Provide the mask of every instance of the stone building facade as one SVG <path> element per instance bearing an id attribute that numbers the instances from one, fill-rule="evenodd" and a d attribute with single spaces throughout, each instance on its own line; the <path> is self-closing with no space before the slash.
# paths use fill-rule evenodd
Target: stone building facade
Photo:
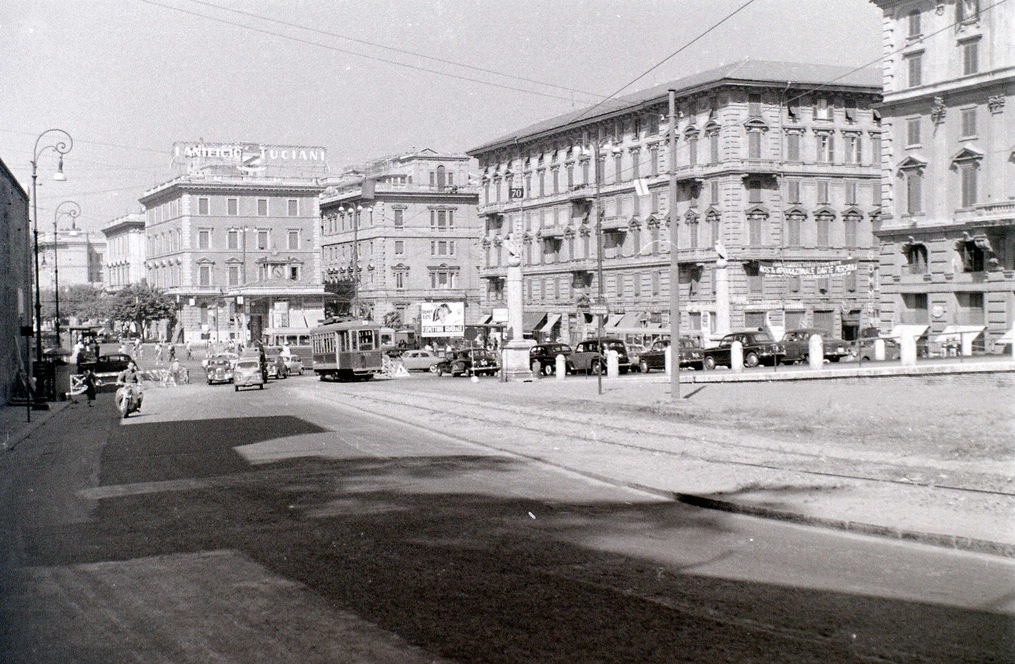
<path id="1" fill-rule="evenodd" d="M 783 63 L 747 61 L 702 73 L 528 127 L 469 151 L 479 162 L 482 177 L 479 212 L 483 220 L 481 310 L 489 314 L 504 306 L 507 250 L 516 246 L 522 257 L 526 336 L 574 342 L 595 333 L 600 259 L 595 209 L 601 213 L 603 291 L 609 311 L 605 332 L 629 337 L 662 335 L 669 330 L 672 248 L 670 244 L 669 183 L 675 180 L 681 331 L 709 341 L 732 329 L 767 327 L 778 336 L 785 328 L 813 325 L 850 338 L 877 316 L 871 275 L 879 253 L 873 232 L 880 219 L 880 123 L 874 105 L 881 100 L 878 71 Z M 676 90 L 675 163 L 671 179 L 668 92 Z"/>
<path id="2" fill-rule="evenodd" d="M 129 285 L 143 282 L 146 278 L 145 265 L 145 216 L 141 214 L 129 214 L 113 220 L 103 226 L 101 230 L 106 241 L 105 266 L 105 287 L 107 291 L 115 292 Z"/>
<path id="3" fill-rule="evenodd" d="M 7 404 L 14 393 L 19 369 L 30 375 L 33 341 L 31 337 L 22 336 L 22 329 L 32 327 L 34 319 L 33 240 L 29 222 L 29 197 L 4 162 L 0 159 L 0 271 L 4 276 L 0 289 L 0 375 L 0 403 Z"/>
<path id="4" fill-rule="evenodd" d="M 995 352 L 1012 343 L 1011 331 L 1015 315 L 1015 41 L 1015 5 L 967 0 L 873 0 L 883 12 L 884 62 L 884 101 L 880 108 L 885 131 L 883 163 L 883 222 L 879 231 L 883 326 L 916 325 L 926 329 L 925 337 L 929 353 L 942 353 L 964 340 L 971 349 Z"/>
<path id="5" fill-rule="evenodd" d="M 476 323 L 482 314 L 479 308 L 478 245 L 481 226 L 476 213 L 478 193 L 469 180 L 470 158 L 464 155 L 441 154 L 429 148 L 398 156 L 376 160 L 364 166 L 350 169 L 331 182 L 320 198 L 324 276 L 333 313 L 353 312 L 376 321 L 404 327 L 418 327 L 420 302 L 463 302 L 466 323 Z"/>
<path id="6" fill-rule="evenodd" d="M 232 340 L 245 343 L 261 339 L 277 330 L 312 328 L 323 320 L 324 291 L 321 280 L 318 196 L 324 188 L 328 169 L 324 147 L 202 143 L 176 145 L 175 156 L 185 173 L 148 191 L 139 200 L 145 207 L 146 276 L 148 282 L 178 299 L 180 328 L 173 339 L 223 343 Z"/>

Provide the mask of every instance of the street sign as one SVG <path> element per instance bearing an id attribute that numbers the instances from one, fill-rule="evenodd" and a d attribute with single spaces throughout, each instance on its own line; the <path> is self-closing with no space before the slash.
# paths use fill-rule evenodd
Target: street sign
<path id="1" fill-rule="evenodd" d="M 520 199 L 524 198 L 524 188 L 515 188 L 513 187 L 509 189 L 509 198 L 513 200 Z"/>

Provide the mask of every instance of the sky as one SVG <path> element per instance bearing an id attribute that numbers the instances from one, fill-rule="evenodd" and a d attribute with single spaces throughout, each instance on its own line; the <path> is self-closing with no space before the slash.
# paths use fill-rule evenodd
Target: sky
<path id="1" fill-rule="evenodd" d="M 95 232 L 114 218 L 142 210 L 137 200 L 146 190 L 175 176 L 170 155 L 174 142 L 239 142 L 326 147 L 331 173 L 378 158 L 424 148 L 457 154 L 536 122 L 591 105 L 609 95 L 628 93 L 746 58 L 854 66 L 877 65 L 882 51 L 880 11 L 868 0 L 76 0 L 5 0 L 0 6 L 0 157 L 30 195 L 34 141 L 51 127 L 66 130 L 75 142 L 63 160 L 67 182 L 52 181 L 58 158 L 52 149 L 40 153 L 37 172 L 40 231 L 51 229 L 57 205 L 68 199 L 81 205 L 77 226 Z M 39 146 L 53 144 L 48 133 Z"/>

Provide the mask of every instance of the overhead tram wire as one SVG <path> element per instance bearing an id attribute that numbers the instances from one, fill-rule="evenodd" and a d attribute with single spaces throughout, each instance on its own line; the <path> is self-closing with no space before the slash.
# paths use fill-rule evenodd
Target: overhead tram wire
<path id="1" fill-rule="evenodd" d="M 507 90 L 572 102 L 572 97 L 513 86 L 462 75 L 366 54 L 334 46 L 236 22 L 164 4 L 155 0 L 139 0 L 140 2 L 203 19 L 237 27 L 258 33 L 280 38 L 345 54 L 426 73 Z"/>
<path id="2" fill-rule="evenodd" d="M 600 99 L 604 98 L 602 94 L 578 90 L 565 86 L 498 71 L 434 56 L 423 53 L 386 45 L 319 29 L 285 21 L 262 15 L 222 6 L 202 0 L 186 0 L 192 3 L 284 26 L 344 40 L 362 45 L 429 60 L 440 63 L 515 80 L 522 82 L 534 84 Z"/>

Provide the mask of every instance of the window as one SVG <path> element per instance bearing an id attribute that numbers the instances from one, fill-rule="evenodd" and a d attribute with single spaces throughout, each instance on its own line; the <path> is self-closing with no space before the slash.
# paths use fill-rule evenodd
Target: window
<path id="1" fill-rule="evenodd" d="M 761 117 L 761 107 L 762 99 L 761 95 L 752 93 L 753 94 L 748 94 L 748 112 L 750 117 Z"/>
<path id="2" fill-rule="evenodd" d="M 961 118 L 961 138 L 974 138 L 977 134 L 977 124 L 976 107 L 965 109 L 960 112 Z"/>
<path id="3" fill-rule="evenodd" d="M 845 137 L 845 160 L 847 164 L 862 164 L 861 143 L 860 136 L 855 134 L 850 134 Z"/>
<path id="4" fill-rule="evenodd" d="M 711 163 L 715 164 L 719 163 L 721 159 L 720 152 L 719 132 L 716 130 L 709 133 L 709 144 Z"/>
<path id="5" fill-rule="evenodd" d="M 269 203 L 267 198 L 257 198 L 257 216 L 268 216 L 269 212 Z"/>
<path id="6" fill-rule="evenodd" d="M 847 182 L 844 184 L 845 192 L 845 203 L 848 205 L 857 205 L 857 183 L 853 182 Z"/>
<path id="7" fill-rule="evenodd" d="M 977 240 L 961 241 L 958 247 L 960 257 L 964 272 L 977 272 L 984 271 L 986 263 L 984 251 Z"/>
<path id="8" fill-rule="evenodd" d="M 650 170 L 650 176 L 656 176 L 659 174 L 659 149 L 657 145 L 654 145 L 649 148 Z"/>
<path id="9" fill-rule="evenodd" d="M 763 242 L 763 226 L 766 216 L 762 214 L 752 213 L 748 215 L 749 237 L 749 241 L 750 245 L 755 247 L 762 246 Z"/>
<path id="10" fill-rule="evenodd" d="M 198 249 L 206 250 L 211 248 L 211 236 L 212 232 L 211 229 L 198 229 Z"/>
<path id="11" fill-rule="evenodd" d="M 922 169 L 907 169 L 904 174 L 906 189 L 906 210 L 907 214 L 918 214 L 923 211 L 922 192 Z"/>
<path id="12" fill-rule="evenodd" d="M 958 308 L 957 313 L 957 320 L 959 324 L 970 325 L 983 325 L 985 321 L 984 296 L 983 292 L 956 292 L 955 296 Z"/>
<path id="13" fill-rule="evenodd" d="M 963 75 L 970 75 L 978 73 L 978 41 L 971 41 L 963 44 L 962 47 L 963 71 Z"/>
<path id="14" fill-rule="evenodd" d="M 698 135 L 695 134 L 687 138 L 687 162 L 689 166 L 698 166 Z"/>
<path id="15" fill-rule="evenodd" d="M 712 205 L 719 205 L 720 201 L 720 197 L 719 182 L 715 181 L 711 181 L 709 184 L 710 194 L 710 201 Z"/>
<path id="16" fill-rule="evenodd" d="M 294 217 L 299 215 L 299 199 L 287 199 L 287 216 Z"/>
<path id="17" fill-rule="evenodd" d="M 822 213 L 815 216 L 817 241 L 817 246 L 821 248 L 825 248 L 829 247 L 830 241 L 830 230 L 832 218 L 830 214 Z"/>
<path id="18" fill-rule="evenodd" d="M 821 133 L 817 135 L 817 162 L 822 163 L 832 163 L 834 160 L 834 148 L 833 135 L 829 133 Z"/>
<path id="19" fill-rule="evenodd" d="M 875 165 L 880 163 L 881 157 L 881 138 L 879 134 L 871 135 L 871 144 L 872 164 Z"/>
<path id="20" fill-rule="evenodd" d="M 789 203 L 801 203 L 801 198 L 800 194 L 801 188 L 801 182 L 798 180 L 787 180 L 787 198 Z"/>
<path id="21" fill-rule="evenodd" d="M 819 181 L 816 183 L 817 189 L 817 204 L 826 205 L 829 203 L 829 183 L 826 181 Z"/>
<path id="22" fill-rule="evenodd" d="M 405 245 L 404 240 L 395 240 L 394 245 L 394 254 L 397 256 L 403 256 L 405 253 Z"/>
<path id="23" fill-rule="evenodd" d="M 746 264 L 744 269 L 747 277 L 748 293 L 751 295 L 761 295 L 764 291 L 763 277 L 761 272 L 757 263 Z"/>
<path id="24" fill-rule="evenodd" d="M 926 293 L 902 293 L 903 304 L 903 308 L 901 312 L 902 324 L 925 324 L 929 323 L 928 297 Z"/>
<path id="25" fill-rule="evenodd" d="M 199 285 L 202 287 L 210 287 L 212 284 L 211 274 L 212 275 L 212 265 L 199 265 Z"/>
<path id="26" fill-rule="evenodd" d="M 857 118 L 857 104 L 855 100 L 847 100 L 845 103 L 844 112 L 847 123 L 855 123 Z"/>
<path id="27" fill-rule="evenodd" d="M 921 23 L 921 12 L 918 10 L 912 10 L 908 16 L 908 37 L 913 38 L 918 37 L 922 34 Z"/>
<path id="28" fill-rule="evenodd" d="M 241 231 L 238 229 L 230 229 L 227 234 L 227 248 L 230 250 L 236 250 L 240 249 L 240 241 L 239 236 Z"/>
<path id="29" fill-rule="evenodd" d="M 227 198 L 227 216 L 238 216 L 239 212 L 239 202 L 237 198 Z"/>
<path id="30" fill-rule="evenodd" d="M 301 278 L 301 265 L 289 265 L 287 272 L 287 279 L 295 281 L 299 281 Z"/>
<path id="31" fill-rule="evenodd" d="M 236 265 L 230 265 L 228 268 L 228 285 L 232 287 L 240 285 L 240 266 Z"/>
<path id="32" fill-rule="evenodd" d="M 395 229 L 404 229 L 404 209 L 400 208 L 394 208 L 393 212 L 394 216 L 393 224 Z"/>
<path id="33" fill-rule="evenodd" d="M 290 229 L 287 233 L 287 249 L 292 250 L 300 250 L 300 231 L 295 229 Z"/>
<path id="34" fill-rule="evenodd" d="M 206 216 L 210 214 L 210 199 L 207 197 L 198 197 L 198 215 Z"/>
<path id="35" fill-rule="evenodd" d="M 787 227 L 787 245 L 791 247 L 799 247 L 801 244 L 801 226 L 804 217 L 802 213 L 797 212 L 788 214 L 786 221 Z"/>
<path id="36" fill-rule="evenodd" d="M 786 138 L 787 154 L 786 158 L 790 161 L 800 161 L 800 133 L 792 132 L 787 134 Z"/>
<path id="37" fill-rule="evenodd" d="M 394 273 L 395 282 L 395 286 L 396 290 L 404 290 L 406 287 L 406 270 L 396 270 Z"/>
<path id="38" fill-rule="evenodd" d="M 748 134 L 748 159 L 761 159 L 761 131 L 750 131 Z"/>
<path id="39" fill-rule="evenodd" d="M 961 207 L 966 208 L 973 207 L 978 202 L 977 198 L 978 178 L 978 164 L 973 161 L 966 161 L 959 164 L 960 184 L 960 201 Z"/>
<path id="40" fill-rule="evenodd" d="M 860 217 L 855 213 L 849 213 L 844 216 L 844 225 L 845 243 L 847 247 L 858 247 L 858 232 Z"/>
<path id="41" fill-rule="evenodd" d="M 958 0 L 956 8 L 956 18 L 958 22 L 974 22 L 978 20 L 979 14 L 979 4 L 978 0 Z"/>
<path id="42" fill-rule="evenodd" d="M 910 88 L 922 85 L 922 54 L 916 54 L 907 57 L 906 61 L 908 77 L 907 83 Z"/>
<path id="43" fill-rule="evenodd" d="M 918 118 L 910 118 L 906 120 L 906 147 L 912 147 L 919 146 L 921 143 L 921 118 L 917 117 Z"/>
<path id="44" fill-rule="evenodd" d="M 752 179 L 748 181 L 748 201 L 751 203 L 761 203 L 762 201 L 761 181 L 757 179 Z"/>
<path id="45" fill-rule="evenodd" d="M 906 250 L 907 270 L 909 274 L 914 274 L 921 275 L 928 273 L 928 251 L 925 245 L 921 244 L 910 244 Z"/>
<path id="46" fill-rule="evenodd" d="M 256 233 L 256 249 L 261 250 L 265 250 L 269 249 L 269 230 L 265 229 L 258 229 Z"/>
<path id="47" fill-rule="evenodd" d="M 624 179 L 623 176 L 623 164 L 622 153 L 618 153 L 614 155 L 614 182 L 620 182 Z"/>
<path id="48" fill-rule="evenodd" d="M 828 99 L 823 97 L 816 97 L 814 104 L 814 120 L 832 120 L 832 112 L 833 108 L 831 104 L 829 104 Z"/>

